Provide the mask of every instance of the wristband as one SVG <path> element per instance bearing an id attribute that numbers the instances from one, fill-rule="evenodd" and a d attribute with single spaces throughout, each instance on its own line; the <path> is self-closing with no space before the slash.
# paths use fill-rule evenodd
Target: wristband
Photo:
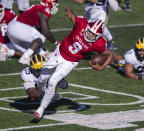
<path id="1" fill-rule="evenodd" d="M 142 80 L 142 75 L 138 75 L 138 80 Z"/>

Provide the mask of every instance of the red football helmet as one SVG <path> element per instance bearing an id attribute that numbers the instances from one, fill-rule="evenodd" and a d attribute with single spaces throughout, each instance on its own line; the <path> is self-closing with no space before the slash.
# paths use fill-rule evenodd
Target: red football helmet
<path id="1" fill-rule="evenodd" d="M 4 13 L 4 8 L 0 3 L 0 21 L 3 19 L 4 15 L 5 11 Z"/>
<path id="2" fill-rule="evenodd" d="M 51 10 L 51 14 L 56 14 L 58 10 L 58 7 L 56 7 L 60 4 L 58 4 L 58 0 L 41 0 L 41 4 L 42 4 L 50 8 Z"/>
<path id="3" fill-rule="evenodd" d="M 101 20 L 97 20 L 96 22 L 89 23 L 86 28 L 84 35 L 84 39 L 88 42 L 94 42 L 101 36 L 102 36 L 104 24 L 103 23 Z"/>

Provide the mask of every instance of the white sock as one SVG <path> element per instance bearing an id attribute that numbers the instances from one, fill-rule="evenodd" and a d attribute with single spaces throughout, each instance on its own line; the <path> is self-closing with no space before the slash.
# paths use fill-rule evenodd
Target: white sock
<path id="1" fill-rule="evenodd" d="M 27 48 L 29 49 L 25 52 L 24 53 L 23 55 L 30 57 L 34 52 L 31 48 Z"/>
<path id="2" fill-rule="evenodd" d="M 9 49 L 9 51 L 7 55 L 9 57 L 11 57 L 15 55 L 15 50 Z"/>
<path id="3" fill-rule="evenodd" d="M 39 54 L 43 56 L 45 55 L 45 51 L 41 48 Z"/>

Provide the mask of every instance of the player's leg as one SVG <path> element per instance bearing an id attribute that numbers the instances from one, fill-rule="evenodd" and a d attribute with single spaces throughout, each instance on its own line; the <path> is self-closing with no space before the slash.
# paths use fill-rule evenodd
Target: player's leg
<path id="1" fill-rule="evenodd" d="M 13 0 L 1 0 L 1 2 L 4 7 L 4 8 L 11 9 L 12 9 L 13 5 Z"/>
<path id="2" fill-rule="evenodd" d="M 108 0 L 109 5 L 113 11 L 117 11 L 121 10 L 121 7 L 119 5 L 117 0 Z"/>
<path id="3" fill-rule="evenodd" d="M 51 101 L 56 91 L 56 86 L 61 79 L 62 79 L 71 72 L 73 68 L 75 68 L 78 63 L 76 62 L 72 62 L 74 63 L 64 60 L 62 57 L 63 61 L 63 62 L 57 66 L 55 71 L 50 78 L 48 83 L 48 87 L 47 87 L 44 95 L 40 106 L 34 114 L 34 118 L 39 119 L 42 117 L 45 107 L 46 109 L 47 107 Z M 59 61 L 61 59 L 60 57 Z"/>
<path id="4" fill-rule="evenodd" d="M 11 41 L 14 45 L 17 50 L 21 50 L 21 52 L 23 47 L 24 49 L 23 51 L 24 53 L 21 58 L 20 57 L 19 63 L 24 64 L 29 64 L 29 61 L 31 56 L 37 48 L 41 47 L 45 40 L 45 37 L 38 31 L 34 28 L 25 24 L 22 23 L 15 20 L 14 20 L 10 22 L 8 26 L 8 35 Z M 32 33 L 29 33 L 30 32 Z"/>
<path id="5" fill-rule="evenodd" d="M 105 26 L 104 27 L 103 31 L 103 35 L 107 40 L 107 47 L 111 50 L 113 50 L 114 45 L 112 44 L 114 44 L 114 40 L 113 37 L 110 32 L 106 25 L 107 25 L 108 21 L 108 17 L 106 12 L 104 10 L 100 10 L 102 11 L 99 11 L 99 14 L 98 19 L 102 20 Z"/>
<path id="6" fill-rule="evenodd" d="M 22 13 L 29 8 L 30 4 L 29 5 L 29 0 L 17 0 L 18 7 L 20 15 Z"/>
<path id="7" fill-rule="evenodd" d="M 125 10 L 127 11 L 131 11 L 131 9 L 130 0 L 125 0 Z"/>
<path id="8" fill-rule="evenodd" d="M 15 49 L 12 43 L 2 44 L 0 42 L 0 55 L 1 53 L 0 61 L 5 61 L 7 58 L 15 56 L 19 57 L 22 56 L 23 52 L 16 50 Z"/>

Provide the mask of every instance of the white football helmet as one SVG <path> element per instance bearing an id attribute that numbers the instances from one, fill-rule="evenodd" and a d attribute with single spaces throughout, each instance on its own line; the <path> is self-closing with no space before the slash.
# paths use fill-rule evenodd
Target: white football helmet
<path id="1" fill-rule="evenodd" d="M 88 42 L 95 42 L 101 35 L 102 37 L 103 31 L 103 29 L 104 25 L 102 21 L 101 20 L 97 20 L 96 22 L 89 23 L 86 28 L 84 35 L 84 39 Z"/>
<path id="2" fill-rule="evenodd" d="M 0 4 L 0 22 L 3 18 L 5 13 L 4 10 L 4 6 L 3 8 L 2 4 Z"/>
<path id="3" fill-rule="evenodd" d="M 60 4 L 58 4 L 58 0 L 41 0 L 41 4 L 46 6 L 50 8 L 51 10 L 51 14 L 56 14 L 58 10 L 58 7 L 56 7 Z"/>

